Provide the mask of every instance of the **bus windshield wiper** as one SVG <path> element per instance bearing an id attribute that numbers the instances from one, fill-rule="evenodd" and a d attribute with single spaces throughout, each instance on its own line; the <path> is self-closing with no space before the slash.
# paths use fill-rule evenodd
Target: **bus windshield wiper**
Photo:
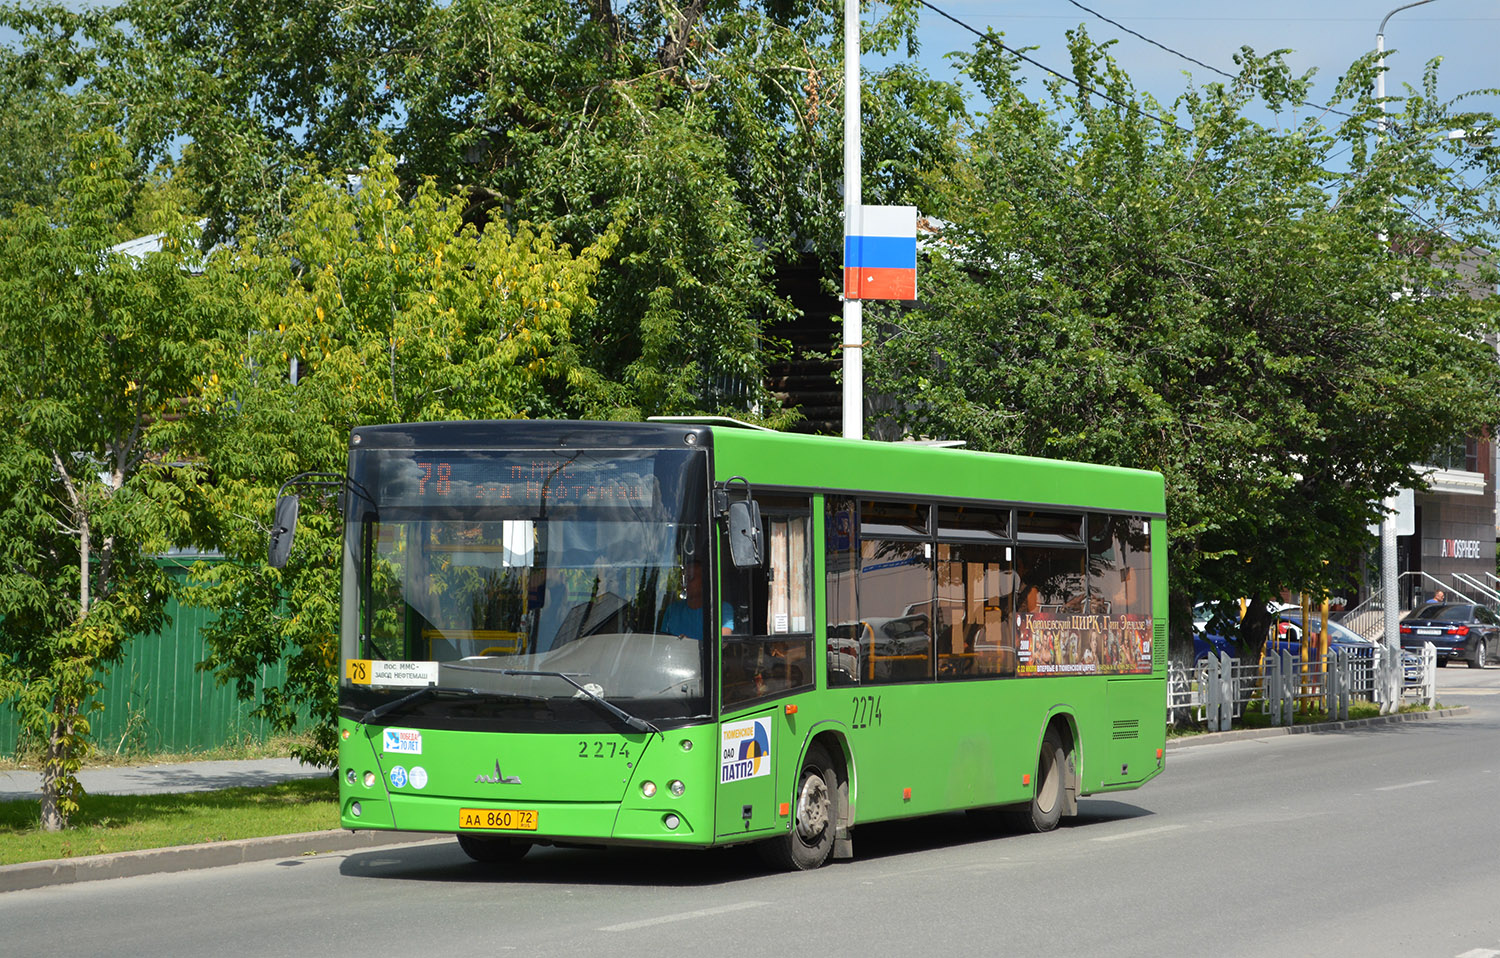
<path id="1" fill-rule="evenodd" d="M 359 720 L 359 724 L 366 724 L 400 708 L 440 693 L 460 693 L 466 695 L 476 695 L 490 694 L 477 689 L 457 687 L 445 687 L 430 685 L 418 689 L 401 697 L 382 704 L 371 709 Z"/>
<path id="2" fill-rule="evenodd" d="M 661 735 L 661 730 L 651 722 L 631 715 L 578 682 L 569 674 L 558 671 L 499 669 L 474 669 L 504 675 L 550 677 L 560 678 L 571 685 L 586 697 L 635 730 L 654 733 Z M 448 667 L 463 670 L 466 666 L 450 666 Z"/>

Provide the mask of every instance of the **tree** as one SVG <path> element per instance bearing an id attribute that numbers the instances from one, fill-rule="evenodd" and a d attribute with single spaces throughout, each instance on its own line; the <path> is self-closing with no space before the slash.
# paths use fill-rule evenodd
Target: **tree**
<path id="1" fill-rule="evenodd" d="M 152 559 L 186 530 L 174 521 L 179 467 L 162 436 L 181 399 L 193 395 L 202 341 L 212 336 L 218 309 L 193 286 L 188 268 L 195 260 L 195 236 L 181 225 L 162 237 L 162 249 L 142 259 L 112 251 L 118 229 L 146 200 L 126 177 L 130 159 L 107 130 L 76 140 L 54 205 L 21 207 L 0 226 L 0 421 L 0 701 L 9 701 L 43 752 L 41 822 L 49 831 L 66 827 L 82 793 L 75 774 L 91 747 L 88 734 L 101 669 L 117 659 L 128 636 L 159 626 L 171 584 Z"/>
<path id="2" fill-rule="evenodd" d="M 762 385 L 761 370 L 780 350 L 774 327 L 795 314 L 775 285 L 778 270 L 820 261 L 831 293 L 842 253 L 840 219 L 841 7 L 802 0 L 774 0 L 761 5 L 699 0 L 678 6 L 607 0 L 376 0 L 366 3 L 209 0 L 186 11 L 180 0 L 130 0 L 80 14 L 59 6 L 0 8 L 0 20 L 21 29 L 25 49 L 46 52 L 117 126 L 144 171 L 170 157 L 185 178 L 201 186 L 210 239 L 228 237 L 247 217 L 265 225 L 292 213 L 290 185 L 309 170 L 355 170 L 387 134 L 407 190 L 431 176 L 441 190 L 465 189 L 472 222 L 545 222 L 559 239 L 581 249 L 603 235 L 621 209 L 630 212 L 613 269 L 600 278 L 599 308 L 584 319 L 589 363 L 611 383 L 611 415 L 755 409 L 774 420 L 780 406 Z M 864 88 L 868 199 L 899 193 L 921 169 L 949 155 L 949 120 L 963 111 L 958 90 L 904 66 L 871 75 Z M 867 37 L 869 48 L 889 50 L 910 35 L 913 5 L 902 1 Z"/>
<path id="3" fill-rule="evenodd" d="M 608 387 L 581 359 L 573 327 L 596 308 L 591 290 L 624 225 L 608 228 L 599 243 L 575 253 L 528 224 L 480 231 L 463 221 L 464 194 L 444 194 L 429 182 L 404 199 L 392 156 L 380 151 L 353 186 L 342 180 L 310 179 L 294 190 L 292 216 L 281 233 L 241 236 L 241 247 L 213 258 L 205 281 L 257 320 L 237 342 L 223 337 L 172 438 L 180 447 L 195 450 L 204 464 L 192 493 L 193 542 L 219 548 L 229 561 L 197 567 L 188 599 L 220 611 L 206 635 L 214 654 L 206 664 L 248 698 L 262 666 L 287 658 L 287 684 L 269 691 L 258 709 L 280 729 L 291 728 L 304 708 L 314 715 L 312 744 L 297 753 L 310 762 L 328 762 L 334 754 L 342 520 L 333 497 L 306 502 L 299 523 L 296 548 L 286 569 L 272 569 L 264 562 L 273 502 L 279 483 L 302 471 L 344 472 L 349 430 L 367 423 L 576 416 L 597 403 Z"/>
<path id="4" fill-rule="evenodd" d="M 1073 36 L 1073 81 L 1051 83 L 1045 99 L 1025 96 L 1012 59 L 993 45 L 978 47 L 966 66 L 994 105 L 971 129 L 962 158 L 930 181 L 919 202 L 950 225 L 925 269 L 921 309 L 883 313 L 889 333 L 871 355 L 872 383 L 904 401 L 900 422 L 915 433 L 967 440 L 971 447 L 1157 469 L 1166 477 L 1175 638 L 1181 648 L 1192 598 L 1250 598 L 1252 612 L 1285 589 L 1317 593 L 1330 584 L 1334 561 L 1364 553 L 1377 503 L 1398 486 L 1421 484 L 1413 468 L 1436 447 L 1500 422 L 1500 372 L 1486 337 L 1496 327 L 1496 297 L 1462 295 L 1455 259 L 1473 249 L 1493 249 L 1495 215 L 1486 188 L 1465 188 L 1451 164 L 1474 163 L 1493 174 L 1494 151 L 1452 152 L 1446 129 L 1493 130 L 1494 118 L 1443 108 L 1429 92 L 1411 96 L 1386 140 L 1372 149 L 1377 105 L 1367 97 L 1370 63 L 1356 64 L 1337 91 L 1348 120 L 1332 131 L 1311 120 L 1287 129 L 1265 129 L 1244 116 L 1257 96 L 1273 109 L 1302 106 L 1308 79 L 1291 77 L 1278 58 L 1243 53 L 1238 80 L 1188 92 L 1170 111 L 1136 92 L 1105 52 L 1080 32 Z M 1263 634 L 1264 621 L 1251 614 L 1244 635 Z M 1494 290 L 1495 270 L 1486 262 L 1480 288 Z"/>

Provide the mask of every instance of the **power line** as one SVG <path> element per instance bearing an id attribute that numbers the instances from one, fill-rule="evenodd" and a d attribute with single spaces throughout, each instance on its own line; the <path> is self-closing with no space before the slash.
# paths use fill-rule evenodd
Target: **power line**
<path id="1" fill-rule="evenodd" d="M 1183 133 L 1191 135 L 1192 131 L 1179 126 L 1174 122 L 1155 115 L 1135 105 L 1121 101 L 1109 94 L 1080 82 L 1076 79 L 1059 72 L 996 39 L 992 34 L 983 33 L 967 23 L 949 14 L 926 0 L 917 0 L 918 3 L 982 39 L 995 44 L 1002 50 L 1066 82 L 1077 85 L 1080 91 L 1095 95 L 1107 101 Z"/>
<path id="2" fill-rule="evenodd" d="M 1105 16 L 1075 0 L 1068 0 L 1072 5 L 1101 20 L 1166 52 L 1225 77 L 1236 79 L 1234 75 L 1164 45 L 1155 40 L 1127 27 L 1120 23 Z"/>
<path id="3" fill-rule="evenodd" d="M 1076 0 L 1067 0 L 1075 7 L 1135 37 L 1179 58 L 1230 79 L 1239 79 L 1234 75 L 1165 45 L 1097 12 Z M 1328 113 L 1354 119 L 1352 114 L 1335 109 L 1333 107 L 1308 101 L 1309 105 Z"/>

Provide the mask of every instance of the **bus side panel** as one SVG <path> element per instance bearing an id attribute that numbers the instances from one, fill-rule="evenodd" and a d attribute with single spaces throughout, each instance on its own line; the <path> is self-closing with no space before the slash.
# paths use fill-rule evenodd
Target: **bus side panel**
<path id="1" fill-rule="evenodd" d="M 1062 699 L 1097 697 L 1102 708 L 1105 684 L 1097 679 L 1000 679 L 989 681 L 951 682 L 828 691 L 819 700 L 849 727 L 848 740 L 856 763 L 856 823 L 1028 801 L 1033 790 L 1029 780 L 1036 772 L 1044 720 Z"/>
<path id="2" fill-rule="evenodd" d="M 1153 677 L 1136 679 L 1110 679 L 1107 683 L 1107 707 L 1099 713 L 1106 716 L 1109 728 L 1100 728 L 1085 756 L 1088 763 L 1084 773 L 1087 777 L 1081 784 L 1083 793 L 1138 786 L 1162 771 L 1165 742 L 1166 716 L 1165 712 L 1166 688 L 1163 679 Z"/>

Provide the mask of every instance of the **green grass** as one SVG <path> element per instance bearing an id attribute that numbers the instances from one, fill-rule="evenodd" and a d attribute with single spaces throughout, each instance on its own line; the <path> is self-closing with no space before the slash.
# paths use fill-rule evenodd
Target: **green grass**
<path id="1" fill-rule="evenodd" d="M 158 795 L 86 795 L 68 830 L 48 833 L 41 830 L 39 801 L 0 801 L 0 865 L 218 841 L 333 829 L 339 827 L 336 782 L 331 777 L 287 782 L 271 786 L 234 788 L 217 791 Z"/>

